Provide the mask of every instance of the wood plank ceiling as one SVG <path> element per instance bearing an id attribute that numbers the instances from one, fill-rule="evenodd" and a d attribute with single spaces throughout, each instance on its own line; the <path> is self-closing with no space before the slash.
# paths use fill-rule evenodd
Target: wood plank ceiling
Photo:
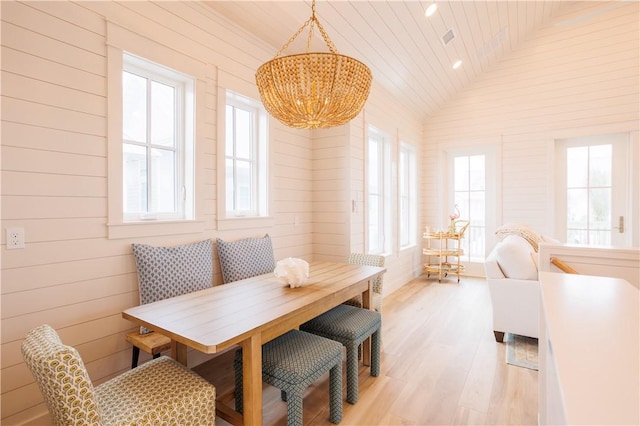
<path id="1" fill-rule="evenodd" d="M 480 0 L 437 1 L 438 8 L 435 14 L 427 18 L 424 11 L 433 1 L 399 0 L 346 1 L 338 0 L 317 0 L 316 15 L 340 53 L 359 59 L 371 68 L 374 80 L 395 97 L 403 100 L 407 108 L 421 117 L 428 117 L 449 99 L 506 55 L 513 51 L 533 33 L 550 25 L 556 16 L 567 13 L 578 21 L 620 4 L 621 2 L 566 1 L 554 0 L 506 1 Z M 274 47 L 274 55 L 311 15 L 311 0 L 264 1 L 210 1 L 204 2 L 211 8 Z M 306 29 L 282 55 L 305 52 L 308 32 Z M 322 51 L 328 50 L 316 29 L 311 45 L 311 50 Z M 443 37 L 451 29 L 454 37 L 447 45 L 443 41 Z M 458 70 L 452 67 L 457 60 L 463 61 Z"/>

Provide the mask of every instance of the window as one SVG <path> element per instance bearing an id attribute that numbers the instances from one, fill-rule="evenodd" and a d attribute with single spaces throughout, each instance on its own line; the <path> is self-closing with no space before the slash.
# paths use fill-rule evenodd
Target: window
<path id="1" fill-rule="evenodd" d="M 556 225 L 559 238 L 566 238 L 566 243 L 585 245 L 597 245 L 632 246 L 632 226 L 633 216 L 630 211 L 633 189 L 630 171 L 629 138 L 628 134 L 609 134 L 556 140 L 556 152 L 558 180 L 558 188 L 556 199 L 558 214 Z"/>
<path id="2" fill-rule="evenodd" d="M 123 220 L 129 222 L 148 220 L 181 220 L 194 218 L 193 193 L 194 158 L 193 154 L 194 138 L 194 110 L 193 99 L 194 83 L 193 78 L 165 67 L 124 52 L 122 76 L 122 178 Z"/>
<path id="3" fill-rule="evenodd" d="M 267 190 L 268 186 L 267 175 L 267 119 L 266 112 L 258 102 L 227 90 L 225 113 L 225 204 L 226 218 L 267 216 Z"/>
<path id="4" fill-rule="evenodd" d="M 460 219 L 468 220 L 470 224 L 465 234 L 465 238 L 461 242 L 464 253 L 461 259 L 468 261 L 482 261 L 485 256 L 486 212 L 487 205 L 486 182 L 486 162 L 485 155 L 461 155 L 453 157 L 453 198 L 454 204 L 450 207 L 453 214 L 454 205 L 458 207 L 460 211 Z"/>
<path id="5" fill-rule="evenodd" d="M 399 202 L 399 240 L 400 248 L 405 248 L 416 244 L 417 216 L 417 181 L 416 158 L 415 150 L 409 145 L 401 143 L 399 155 L 399 178 L 398 182 Z"/>
<path id="6" fill-rule="evenodd" d="M 567 164 L 567 241 L 576 244 L 611 245 L 611 227 L 612 163 L 612 148 L 611 144 L 601 145 L 571 147 L 567 148 L 566 156 Z"/>
<path id="7" fill-rule="evenodd" d="M 380 254 L 391 253 L 391 208 L 390 204 L 391 188 L 391 145 L 387 136 L 373 128 L 369 128 L 367 158 L 367 214 L 368 232 L 367 253 Z"/>

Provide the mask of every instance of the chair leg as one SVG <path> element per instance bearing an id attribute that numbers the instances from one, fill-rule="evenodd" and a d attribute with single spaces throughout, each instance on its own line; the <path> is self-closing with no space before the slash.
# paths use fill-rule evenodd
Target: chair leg
<path id="1" fill-rule="evenodd" d="M 130 368 L 134 369 L 137 367 L 138 363 L 139 356 L 140 350 L 138 347 L 134 346 L 132 348 L 132 367 Z"/>
<path id="2" fill-rule="evenodd" d="M 287 426 L 303 426 L 303 395 L 304 389 L 290 389 L 289 392 L 286 392 L 287 398 Z"/>
<path id="3" fill-rule="evenodd" d="M 380 373 L 381 353 L 381 330 L 379 329 L 373 333 L 371 341 L 371 363 L 370 372 L 371 376 L 377 377 Z"/>
<path id="4" fill-rule="evenodd" d="M 234 393 L 235 401 L 235 410 L 239 413 L 243 413 L 243 379 L 242 364 L 241 357 L 239 363 L 237 355 L 234 361 L 235 377 L 235 389 Z"/>
<path id="5" fill-rule="evenodd" d="M 352 404 L 355 404 L 358 400 L 358 345 L 354 345 L 348 346 L 346 351 L 347 353 L 347 358 L 346 362 L 347 366 L 347 401 Z"/>
<path id="6" fill-rule="evenodd" d="M 330 400 L 330 414 L 329 419 L 332 423 L 337 424 L 341 422 L 343 416 L 342 393 L 342 366 L 340 362 L 330 369 L 330 390 L 329 394 Z"/>

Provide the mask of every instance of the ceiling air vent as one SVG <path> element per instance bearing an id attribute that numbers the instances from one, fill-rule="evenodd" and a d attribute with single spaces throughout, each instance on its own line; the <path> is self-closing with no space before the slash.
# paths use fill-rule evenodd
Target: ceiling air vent
<path id="1" fill-rule="evenodd" d="M 444 46 L 447 46 L 455 37 L 455 35 L 453 30 L 451 27 L 442 37 L 442 42 Z"/>

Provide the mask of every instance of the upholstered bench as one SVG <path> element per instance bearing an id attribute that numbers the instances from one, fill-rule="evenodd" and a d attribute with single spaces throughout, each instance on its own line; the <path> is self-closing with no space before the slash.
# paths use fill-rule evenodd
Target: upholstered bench
<path id="1" fill-rule="evenodd" d="M 380 370 L 381 322 L 381 313 L 344 304 L 338 306 L 323 314 L 301 325 L 301 330 L 338 341 L 345 346 L 347 354 L 347 401 L 353 405 L 358 401 L 358 347 L 371 335 L 371 361 L 370 374 L 375 377 L 379 375 Z"/>
<path id="2" fill-rule="evenodd" d="M 291 330 L 262 346 L 262 377 L 263 381 L 281 390 L 282 400 L 287 402 L 287 426 L 303 425 L 303 394 L 306 388 L 327 372 L 330 374 L 330 413 L 329 420 L 333 423 L 339 423 L 342 419 L 342 365 L 343 349 L 340 343 L 315 335 L 296 330 Z M 242 350 L 238 350 L 234 360 L 235 378 L 236 384 L 235 397 L 236 411 L 243 413 L 243 395 Z"/>
<path id="3" fill-rule="evenodd" d="M 213 283 L 213 241 L 209 239 L 193 243 L 172 247 L 160 247 L 133 243 L 132 250 L 136 265 L 140 298 L 140 305 L 212 287 Z M 151 354 L 155 358 L 159 357 L 162 352 L 171 348 L 171 338 L 140 326 L 139 332 L 127 333 L 126 340 L 132 344 L 132 368 L 137 368 L 140 349 Z"/>

